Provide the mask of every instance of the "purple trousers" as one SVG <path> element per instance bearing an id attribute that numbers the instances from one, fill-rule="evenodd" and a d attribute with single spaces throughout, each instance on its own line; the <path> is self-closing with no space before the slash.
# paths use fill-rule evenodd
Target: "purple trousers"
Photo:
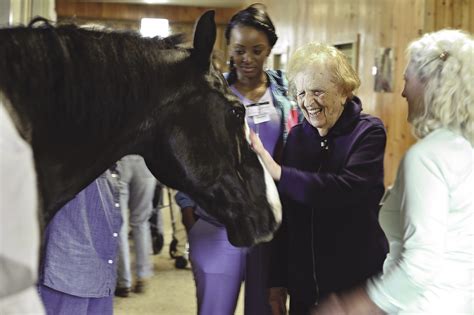
<path id="1" fill-rule="evenodd" d="M 198 306 L 198 314 L 205 315 L 230 315 L 234 314 L 241 286 L 246 276 L 249 249 L 234 247 L 228 240 L 226 228 L 216 226 L 200 218 L 191 229 L 188 236 L 190 251 L 190 255 L 196 287 Z M 246 283 L 245 315 L 262 315 L 269 314 L 270 309 L 266 301 L 266 284 L 259 281 L 261 277 L 252 281 L 252 288 L 246 287 L 250 284 Z M 258 274 L 259 265 L 252 268 L 253 275 Z M 262 262 L 259 256 L 255 262 L 260 263 Z M 250 292 L 253 297 L 247 296 Z"/>
<path id="2" fill-rule="evenodd" d="M 38 285 L 38 290 L 46 311 L 47 315 L 93 315 L 97 314 L 106 315 L 113 315 L 113 295 L 100 298 L 87 298 L 70 295 L 63 292 L 57 291 L 46 286 L 42 285 Z"/>

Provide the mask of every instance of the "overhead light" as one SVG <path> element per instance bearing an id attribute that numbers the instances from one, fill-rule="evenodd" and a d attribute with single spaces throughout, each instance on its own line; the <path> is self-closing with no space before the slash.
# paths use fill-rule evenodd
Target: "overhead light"
<path id="1" fill-rule="evenodd" d="M 169 23 L 168 19 L 152 18 L 142 18 L 141 21 L 140 32 L 143 37 L 154 37 L 156 36 L 165 37 L 169 36 Z"/>

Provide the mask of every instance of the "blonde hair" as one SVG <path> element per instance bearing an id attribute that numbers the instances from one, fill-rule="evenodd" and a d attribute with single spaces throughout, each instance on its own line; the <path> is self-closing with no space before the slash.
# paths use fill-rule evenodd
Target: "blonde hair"
<path id="1" fill-rule="evenodd" d="M 409 45 L 407 49 L 409 60 L 409 65 L 419 79 L 425 86 L 423 99 L 424 113 L 412 121 L 415 136 L 423 137 L 435 129 L 445 128 L 458 132 L 473 145 L 474 141 L 473 132 L 474 102 L 474 42 L 472 36 L 459 30 L 442 30 L 437 32 L 426 34 Z"/>
<path id="2" fill-rule="evenodd" d="M 332 46 L 317 42 L 313 42 L 305 45 L 296 50 L 289 60 L 287 72 L 290 85 L 290 91 L 294 96 L 295 92 L 294 81 L 296 76 L 307 69 L 310 65 L 326 65 L 332 76 L 332 82 L 341 89 L 343 93 L 349 97 L 353 94 L 351 93 L 360 86 L 360 81 L 359 77 L 349 62 L 346 56 L 339 50 Z"/>

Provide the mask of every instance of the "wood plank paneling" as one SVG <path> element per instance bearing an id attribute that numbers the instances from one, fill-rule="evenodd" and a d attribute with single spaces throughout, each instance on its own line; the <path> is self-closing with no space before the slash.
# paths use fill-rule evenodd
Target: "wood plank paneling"
<path id="1" fill-rule="evenodd" d="M 73 16 L 81 18 L 112 20 L 131 20 L 136 21 L 146 17 L 151 18 L 167 18 L 170 22 L 189 23 L 194 23 L 197 17 L 211 8 L 201 7 L 175 6 L 169 5 L 157 5 L 114 3 L 77 2 L 65 0 L 56 0 L 56 9 L 58 17 L 69 17 Z M 216 13 L 215 18 L 216 24 L 226 24 L 234 13 L 236 12 L 236 8 L 215 8 Z"/>
<path id="2" fill-rule="evenodd" d="M 408 148 L 415 140 L 411 134 L 410 127 L 406 121 L 407 113 L 407 103 L 400 95 L 403 88 L 403 74 L 406 62 L 405 49 L 410 42 L 424 33 L 447 27 L 461 28 L 474 34 L 474 1 L 470 0 L 290 0 L 259 0 L 267 5 L 268 11 L 276 27 L 279 38 L 275 50 L 292 53 L 296 48 L 310 41 L 319 41 L 335 44 L 359 40 L 358 71 L 362 81 L 362 85 L 357 93 L 362 99 L 365 111 L 381 118 L 386 126 L 388 137 L 385 160 L 386 176 L 385 181 L 386 185 L 392 184 L 401 158 Z M 157 5 L 134 5 L 119 3 L 106 3 L 78 2 L 66 0 L 56 0 L 56 7 L 58 18 L 73 17 L 89 20 L 103 20 L 128 21 L 129 25 L 137 25 L 142 17 L 167 18 L 175 28 L 190 31 L 195 21 L 207 8 Z M 378 93 L 373 91 L 374 81 L 372 70 L 377 50 L 384 47 L 392 48 L 394 52 L 394 81 L 392 93 Z M 223 32 L 226 24 L 239 8 L 216 8 L 216 21 L 218 25 L 218 39 L 215 47 L 226 54 L 226 48 Z M 256 1 L 248 0 L 247 5 Z"/>
<path id="3" fill-rule="evenodd" d="M 470 0 L 426 0 L 425 23 L 425 31 L 433 31 L 445 28 L 451 28 L 462 29 L 471 33 L 474 33 L 474 26 L 473 22 L 474 18 L 474 1 Z"/>
<path id="4" fill-rule="evenodd" d="M 474 33 L 474 2 L 471 0 L 459 0 L 461 3 L 461 28 L 466 30 L 472 33 Z"/>
<path id="5" fill-rule="evenodd" d="M 140 22 L 141 18 L 165 18 L 169 20 L 170 28 L 173 33 L 183 33 L 188 35 L 186 39 L 191 40 L 195 22 L 199 16 L 209 9 L 215 10 L 215 19 L 217 26 L 217 36 L 215 45 L 215 49 L 219 55 L 223 55 L 225 60 L 227 53 L 227 47 L 224 36 L 224 31 L 227 24 L 230 19 L 240 8 L 215 8 L 183 6 L 140 4 L 110 3 L 84 2 L 65 0 L 56 0 L 56 8 L 58 21 L 72 20 L 79 24 L 91 23 L 100 24 L 104 24 L 112 28 L 138 30 L 140 26 Z"/>

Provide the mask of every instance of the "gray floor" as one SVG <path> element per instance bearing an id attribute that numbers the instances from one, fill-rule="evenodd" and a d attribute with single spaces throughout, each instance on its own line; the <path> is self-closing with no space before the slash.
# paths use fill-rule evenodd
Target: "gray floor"
<path id="1" fill-rule="evenodd" d="M 148 283 L 145 293 L 141 294 L 132 293 L 128 298 L 120 298 L 116 297 L 114 300 L 114 310 L 116 315 L 135 315 L 142 314 L 146 315 L 150 314 L 161 315 L 192 315 L 197 313 L 194 283 L 190 267 L 184 270 L 179 270 L 174 267 L 174 260 L 171 259 L 168 253 L 169 245 L 171 238 L 171 233 L 170 212 L 168 208 L 164 208 L 163 215 L 165 231 L 165 245 L 161 254 L 156 256 L 152 256 L 154 267 L 154 275 Z M 243 306 L 242 300 L 240 297 L 235 314 L 239 315 L 243 314 Z"/>

